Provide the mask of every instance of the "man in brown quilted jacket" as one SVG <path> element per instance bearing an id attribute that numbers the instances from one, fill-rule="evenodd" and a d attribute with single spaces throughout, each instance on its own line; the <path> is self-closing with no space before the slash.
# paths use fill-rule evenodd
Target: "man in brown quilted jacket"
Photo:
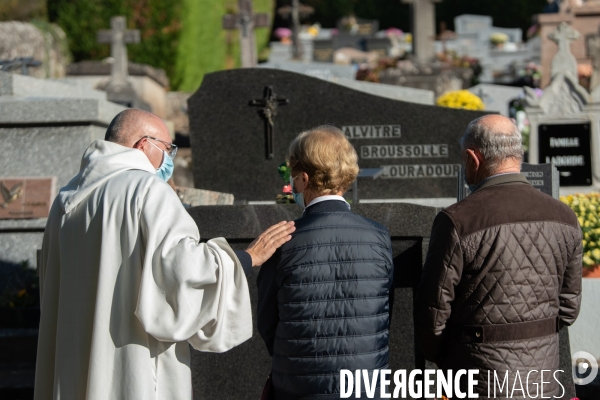
<path id="1" fill-rule="evenodd" d="M 570 371 L 559 372 L 559 328 L 574 323 L 579 311 L 581 295 L 582 235 L 576 216 L 567 206 L 532 187 L 519 171 L 523 155 L 520 133 L 511 120 L 499 115 L 487 115 L 471 122 L 461 140 L 466 179 L 474 193 L 439 213 L 434 222 L 429 249 L 417 295 L 415 310 L 416 329 L 426 358 L 436 363 L 442 370 L 479 369 L 477 392 L 481 398 L 542 398 L 542 380 L 544 398 L 560 398 L 564 391 L 558 381 L 559 375 Z M 490 393 L 488 393 L 488 373 L 490 377 Z M 497 380 L 496 395 L 492 391 Z M 506 379 L 508 384 L 500 387 Z"/>

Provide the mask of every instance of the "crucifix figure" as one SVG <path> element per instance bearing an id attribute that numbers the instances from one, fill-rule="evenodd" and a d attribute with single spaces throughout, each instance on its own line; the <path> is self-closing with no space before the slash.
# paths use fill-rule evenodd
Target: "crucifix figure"
<path id="1" fill-rule="evenodd" d="M 140 30 L 126 30 L 126 18 L 122 16 L 116 16 L 111 18 L 111 30 L 102 30 L 97 33 L 97 39 L 98 43 L 111 43 L 111 55 L 113 62 L 111 72 L 111 79 L 106 88 L 108 100 L 131 107 L 135 99 L 135 92 L 131 84 L 128 79 L 128 68 L 127 43 L 140 43 Z"/>
<path id="2" fill-rule="evenodd" d="M 597 33 L 586 36 L 586 41 L 587 55 L 592 59 L 592 63 L 593 71 L 590 83 L 590 92 L 597 87 L 600 86 L 600 33 Z"/>
<path id="3" fill-rule="evenodd" d="M 254 28 L 269 26 L 269 14 L 264 13 L 258 14 L 253 14 L 252 7 L 252 0 L 239 0 L 238 6 L 239 10 L 239 14 L 228 14 L 223 17 L 223 28 L 227 30 L 239 29 L 240 33 L 241 63 L 243 68 L 251 68 L 256 66 L 257 62 L 257 55 Z"/>
<path id="4" fill-rule="evenodd" d="M 566 72 L 571 74 L 577 80 L 577 62 L 570 50 L 570 43 L 579 38 L 579 33 L 573 29 L 570 25 L 565 22 L 561 22 L 557 29 L 549 34 L 548 33 L 548 38 L 555 42 L 558 46 L 558 50 L 552 61 L 551 68 L 551 75 L 552 77 L 561 72 Z"/>
<path id="5" fill-rule="evenodd" d="M 435 27 L 435 4 L 443 0 L 400 0 L 404 3 L 411 4 L 412 12 L 413 53 L 419 63 L 430 63 L 435 56 L 435 44 L 434 42 L 436 34 Z"/>
<path id="6" fill-rule="evenodd" d="M 266 159 L 273 159 L 274 157 L 273 143 L 274 127 L 274 119 L 277 114 L 278 106 L 289 104 L 289 99 L 277 98 L 277 95 L 273 91 L 272 86 L 266 86 L 264 89 L 264 98 L 251 100 L 249 104 L 252 106 L 258 106 L 263 108 L 260 111 L 264 118 L 266 146 Z"/>

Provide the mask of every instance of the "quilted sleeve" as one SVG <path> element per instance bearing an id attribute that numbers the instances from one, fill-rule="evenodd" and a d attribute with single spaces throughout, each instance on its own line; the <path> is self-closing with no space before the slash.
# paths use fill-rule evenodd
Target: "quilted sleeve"
<path id="1" fill-rule="evenodd" d="M 570 246 L 573 250 L 564 272 L 561 290 L 559 298 L 560 302 L 559 318 L 561 325 L 571 326 L 574 323 L 579 313 L 581 301 L 582 281 L 582 239 L 581 228 L 573 236 L 573 245 Z"/>
<path id="2" fill-rule="evenodd" d="M 447 323 L 451 314 L 451 306 L 455 296 L 455 289 L 461 278 L 463 267 L 463 255 L 456 229 L 452 220 L 446 213 L 442 212 L 437 215 L 433 225 L 429 248 L 420 283 L 417 290 L 414 316 L 416 332 L 426 359 L 436 362 L 442 359 L 443 344 L 448 334 Z"/>

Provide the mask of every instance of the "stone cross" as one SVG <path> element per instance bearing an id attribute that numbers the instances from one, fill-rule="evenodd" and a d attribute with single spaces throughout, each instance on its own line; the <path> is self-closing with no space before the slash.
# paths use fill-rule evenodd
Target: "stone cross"
<path id="1" fill-rule="evenodd" d="M 257 99 L 251 100 L 249 104 L 253 106 L 258 106 L 262 107 L 261 112 L 265 122 L 266 152 L 266 159 L 274 159 L 274 144 L 273 146 L 274 138 L 274 119 L 277 114 L 278 105 L 284 105 L 289 104 L 289 99 L 277 98 L 277 95 L 273 91 L 272 86 L 266 86 L 264 89 L 264 97 L 261 99 Z"/>
<path id="2" fill-rule="evenodd" d="M 553 41 L 558 45 L 558 50 L 552 61 L 551 72 L 552 77 L 561 72 L 572 74 L 573 78 L 577 78 L 577 62 L 570 50 L 570 43 L 579 38 L 579 33 L 573 29 L 570 25 L 565 22 L 561 22 L 555 31 L 548 34 L 548 38 Z"/>
<path id="3" fill-rule="evenodd" d="M 415 54 L 418 63 L 430 63 L 435 55 L 435 44 L 434 42 L 436 34 L 435 27 L 435 4 L 443 0 L 400 0 L 404 3 L 412 4 L 412 19 L 413 41 L 413 54 Z"/>
<path id="4" fill-rule="evenodd" d="M 131 84 L 128 79 L 128 68 L 127 43 L 140 43 L 140 30 L 126 30 L 126 18 L 122 16 L 116 16 L 111 18 L 111 30 L 102 30 L 97 33 L 97 39 L 98 43 L 111 43 L 111 56 L 113 59 L 110 82 L 106 88 L 108 100 L 132 107 L 135 97 L 135 93 Z"/>
<path id="5" fill-rule="evenodd" d="M 256 66 L 257 62 L 256 42 L 254 28 L 261 27 L 265 27 L 269 26 L 269 15 L 265 13 L 257 14 L 253 14 L 252 7 L 252 0 L 239 0 L 238 6 L 239 10 L 239 14 L 228 14 L 223 17 L 223 28 L 227 30 L 239 29 L 240 33 L 241 63 L 243 68 L 251 68 Z"/>
<path id="6" fill-rule="evenodd" d="M 600 32 L 595 34 L 587 35 L 586 38 L 586 42 L 587 54 L 592 60 L 593 73 L 591 78 L 590 87 L 590 92 L 597 87 L 600 86 Z"/>

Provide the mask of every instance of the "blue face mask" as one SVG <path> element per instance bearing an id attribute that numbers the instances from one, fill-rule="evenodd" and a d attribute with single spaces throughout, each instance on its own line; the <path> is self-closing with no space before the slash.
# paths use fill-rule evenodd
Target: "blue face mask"
<path id="1" fill-rule="evenodd" d="M 466 173 L 466 169 L 464 166 L 462 169 L 463 173 L 464 181 L 467 185 L 469 189 L 470 193 L 473 193 L 475 190 L 477 186 L 476 184 L 468 184 L 467 182 Z"/>
<path id="2" fill-rule="evenodd" d="M 156 175 L 164 181 L 167 182 L 171 177 L 173 173 L 174 167 L 173 161 L 166 151 L 162 150 L 157 146 L 153 143 L 149 141 L 150 145 L 151 144 L 159 150 L 163 152 L 163 160 L 160 166 L 156 171 Z"/>
<path id="3" fill-rule="evenodd" d="M 292 178 L 290 174 L 290 183 L 292 191 L 292 194 L 295 202 L 304 209 L 305 207 L 303 193 L 296 193 L 294 189 L 294 179 L 296 178 Z"/>
<path id="4" fill-rule="evenodd" d="M 167 182 L 171 177 L 173 173 L 174 167 L 173 161 L 171 157 L 165 152 L 167 151 L 163 151 L 163 161 L 159 169 L 156 170 L 156 173 L 163 181 Z"/>

